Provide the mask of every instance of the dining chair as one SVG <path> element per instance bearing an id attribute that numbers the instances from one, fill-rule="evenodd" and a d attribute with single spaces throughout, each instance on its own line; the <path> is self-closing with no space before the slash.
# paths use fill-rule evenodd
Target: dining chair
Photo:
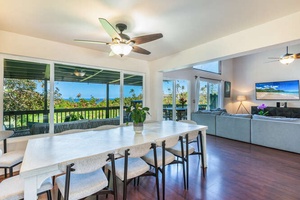
<path id="1" fill-rule="evenodd" d="M 175 156 L 171 153 L 167 151 L 166 152 L 166 148 L 170 148 L 174 146 L 178 143 L 179 137 L 178 135 L 174 135 L 166 138 L 156 140 L 155 142 L 157 146 L 156 151 L 157 157 L 157 167 L 160 172 L 161 172 L 162 176 L 163 199 L 164 200 L 165 198 L 165 168 L 167 165 L 180 163 L 183 164 L 183 174 L 184 186 L 185 184 L 185 179 L 186 181 L 185 174 L 185 170 L 184 163 L 183 159 L 179 160 L 175 160 Z M 154 152 L 154 150 L 150 150 L 146 155 L 142 157 L 150 166 L 155 167 Z M 182 150 L 184 148 L 183 144 L 182 146 Z"/>
<path id="2" fill-rule="evenodd" d="M 196 142 L 197 144 L 197 151 L 193 150 L 195 151 L 189 155 L 198 155 L 200 159 L 201 156 L 202 170 L 203 177 L 205 177 L 205 168 L 203 164 L 204 162 L 204 157 L 202 155 L 203 150 L 202 133 L 201 131 L 193 131 L 193 133 L 190 133 L 188 136 L 188 143 L 191 143 Z M 195 121 L 191 120 L 182 120 L 178 122 L 181 122 L 191 124 L 197 125 L 197 123 Z"/>
<path id="3" fill-rule="evenodd" d="M 63 196 L 64 200 L 71 200 L 84 199 L 89 196 L 96 195 L 97 197 L 101 194 L 110 194 L 114 195 L 114 199 L 117 200 L 117 191 L 115 171 L 115 165 L 114 156 L 113 152 L 106 152 L 101 154 L 85 157 L 64 163 L 59 164 L 59 169 L 66 173 L 65 174 L 57 177 L 56 181 L 58 189 L 58 200 Z M 103 170 L 103 166 L 109 161 L 110 161 L 112 167 L 113 187 L 111 190 L 109 187 L 108 180 Z"/>
<path id="4" fill-rule="evenodd" d="M 3 168 L 4 170 L 5 178 L 7 178 L 7 169 L 9 169 L 9 172 L 11 178 L 13 175 L 13 167 L 14 167 L 20 164 L 23 160 L 24 155 L 24 151 L 16 150 L 7 152 L 7 138 L 8 138 L 13 135 L 14 132 L 13 131 L 3 130 L 5 131 L 0 131 L 0 141 L 3 141 L 3 153 L 0 157 L 0 168 Z"/>
<path id="5" fill-rule="evenodd" d="M 0 199 L 3 200 L 16 200 L 23 199 L 24 197 L 24 180 L 19 176 L 21 175 L 17 175 L 3 180 L 0 184 Z M 47 198 L 48 200 L 52 200 L 51 189 L 52 191 L 53 185 L 52 180 L 49 176 L 42 184 L 41 187 L 37 190 L 37 194 L 40 195 L 46 193 L 47 193 Z"/>
<path id="6" fill-rule="evenodd" d="M 157 197 L 159 200 L 159 189 L 158 176 L 157 165 L 155 162 L 155 173 L 150 171 L 150 167 L 141 157 L 147 154 L 150 150 L 150 148 L 153 148 L 155 153 L 154 154 L 155 158 L 154 158 L 156 161 L 156 144 L 151 143 L 147 143 L 145 144 L 141 144 L 128 147 L 122 148 L 117 151 L 118 154 L 122 156 L 122 157 L 118 159 L 117 158 L 115 162 L 116 170 L 116 175 L 123 183 L 123 200 L 127 200 L 127 186 L 134 178 L 142 176 L 155 176 L 156 178 L 156 183 Z M 112 164 L 107 162 L 106 166 L 109 171 L 109 174 L 112 169 Z"/>
<path id="7" fill-rule="evenodd" d="M 193 142 L 197 143 L 197 149 L 199 153 L 200 151 L 200 146 L 202 149 L 202 140 L 200 130 L 199 133 L 200 137 L 193 138 L 189 138 L 189 143 L 193 143 Z M 186 123 L 190 124 L 194 124 L 197 125 L 197 123 L 195 121 L 191 120 L 179 120 L 178 122 Z M 184 141 L 185 143 L 185 139 L 184 137 Z"/>
<path id="8" fill-rule="evenodd" d="M 94 131 L 101 130 L 105 130 L 110 129 L 117 128 L 120 126 L 114 125 L 103 125 L 95 128 L 89 129 Z"/>
<path id="9" fill-rule="evenodd" d="M 181 158 L 182 160 L 186 162 L 186 189 L 190 188 L 189 187 L 189 155 L 197 155 L 202 154 L 200 152 L 196 152 L 194 147 L 191 145 L 189 143 L 195 140 L 199 135 L 199 131 L 192 131 L 190 132 L 185 134 L 180 137 L 184 137 L 184 147 L 182 152 L 182 146 L 179 142 L 174 146 L 170 148 L 167 148 L 167 150 L 176 156 Z M 205 176 L 205 172 L 204 168 L 201 169 L 204 171 L 202 171 L 204 178 Z M 192 124 L 194 123 L 190 121 L 188 122 L 187 121 L 183 123 L 188 123 Z M 202 164 L 203 162 L 203 155 L 202 157 Z"/>

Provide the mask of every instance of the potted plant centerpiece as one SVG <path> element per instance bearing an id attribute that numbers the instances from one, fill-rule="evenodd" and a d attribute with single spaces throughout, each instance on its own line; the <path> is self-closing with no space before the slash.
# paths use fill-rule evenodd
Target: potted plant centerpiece
<path id="1" fill-rule="evenodd" d="M 264 111 L 264 109 L 268 107 L 267 106 L 266 104 L 262 104 L 257 107 L 257 108 L 259 112 L 257 113 L 260 115 L 264 115 L 262 116 L 268 115 L 269 111 Z"/>
<path id="2" fill-rule="evenodd" d="M 134 131 L 137 133 L 141 133 L 143 130 L 143 123 L 146 119 L 146 115 L 148 114 L 150 115 L 148 107 L 143 107 L 139 104 L 135 104 L 135 106 L 131 106 L 126 109 L 126 112 L 130 114 L 129 115 L 131 118 L 133 122 Z"/>

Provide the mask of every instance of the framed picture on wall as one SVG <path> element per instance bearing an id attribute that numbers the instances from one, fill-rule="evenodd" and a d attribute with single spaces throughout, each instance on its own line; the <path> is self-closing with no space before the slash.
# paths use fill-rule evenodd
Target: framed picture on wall
<path id="1" fill-rule="evenodd" d="M 227 81 L 225 81 L 224 84 L 224 96 L 225 98 L 229 98 L 231 94 L 231 82 Z"/>

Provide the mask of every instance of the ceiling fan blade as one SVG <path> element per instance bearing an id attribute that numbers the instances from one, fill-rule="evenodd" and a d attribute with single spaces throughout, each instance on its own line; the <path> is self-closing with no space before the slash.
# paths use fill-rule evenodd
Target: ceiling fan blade
<path id="1" fill-rule="evenodd" d="M 137 44 L 141 44 L 153 41 L 154 40 L 156 40 L 161 38 L 164 36 L 160 33 L 156 33 L 158 34 L 153 34 L 147 35 L 136 37 L 131 39 L 131 41 L 134 41 L 136 45 Z"/>
<path id="2" fill-rule="evenodd" d="M 118 32 L 115 29 L 107 20 L 103 18 L 99 18 L 99 20 L 105 30 L 110 36 L 112 39 L 119 38 L 120 40 L 122 39 Z"/>
<path id="3" fill-rule="evenodd" d="M 132 52 L 133 50 L 133 52 L 142 54 L 149 55 L 152 53 L 148 51 L 147 50 L 137 46 L 133 46 Z"/>
<path id="4" fill-rule="evenodd" d="M 110 43 L 99 41 L 85 40 L 76 39 L 73 41 L 78 42 L 88 43 L 95 44 L 104 44 L 108 45 Z"/>
<path id="5" fill-rule="evenodd" d="M 300 59 L 300 53 L 296 53 L 298 54 L 294 54 L 294 58 L 296 59 Z"/>

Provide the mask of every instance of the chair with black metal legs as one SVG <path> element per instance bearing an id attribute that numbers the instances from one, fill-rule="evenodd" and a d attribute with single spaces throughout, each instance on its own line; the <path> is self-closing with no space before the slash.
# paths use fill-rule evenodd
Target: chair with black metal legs
<path id="1" fill-rule="evenodd" d="M 193 131 L 181 136 L 185 138 L 183 156 L 184 154 L 183 159 L 186 163 L 186 182 L 187 190 L 189 187 L 189 155 L 201 155 L 201 153 L 200 152 L 196 152 L 194 147 L 188 143 L 194 141 L 198 136 L 199 138 L 199 132 L 197 131 Z M 167 150 L 172 153 L 176 156 L 178 157 L 182 155 L 182 149 L 180 145 L 180 143 L 179 143 L 174 146 L 175 147 L 169 148 Z M 205 172 L 204 167 L 202 172 L 204 177 L 205 177 Z M 203 164 L 203 156 L 201 156 L 202 158 L 202 166 Z M 201 144 L 201 148 L 202 150 L 202 146 Z M 202 140 L 201 141 L 202 143 Z M 189 142 L 186 142 L 187 141 Z"/>
<path id="2" fill-rule="evenodd" d="M 3 200 L 10 200 L 23 199 L 24 197 L 24 180 L 19 176 L 21 175 L 15 175 L 17 176 L 10 177 L 4 180 L 0 183 L 0 199 Z M 49 176 L 42 184 L 41 187 L 37 190 L 37 194 L 40 195 L 46 193 L 47 193 L 47 198 L 48 200 L 52 200 L 51 189 L 52 191 L 53 185 L 52 180 Z"/>
<path id="3" fill-rule="evenodd" d="M 150 171 L 150 167 L 141 157 L 147 154 L 150 150 L 150 148 L 154 148 L 154 160 L 158 160 L 156 158 L 156 144 L 147 143 L 145 144 L 141 144 L 119 149 L 117 152 L 121 157 L 121 158 L 115 160 L 116 166 L 116 175 L 123 183 L 123 200 L 127 200 L 127 185 L 133 180 L 137 177 L 144 176 L 154 176 L 156 177 L 156 181 L 157 197 L 159 200 L 159 191 L 158 174 L 157 165 L 155 161 L 155 172 Z M 109 171 L 111 171 L 111 163 L 107 163 L 106 166 Z"/>
<path id="4" fill-rule="evenodd" d="M 18 150 L 8 152 L 7 147 L 7 138 L 8 138 L 13 135 L 14 132 L 12 131 L 0 131 L 0 141 L 3 141 L 3 153 L 0 157 L 0 168 L 4 168 L 5 178 L 7 178 L 7 169 L 9 169 L 9 173 L 11 178 L 13 175 L 13 168 L 21 163 L 22 163 L 24 155 L 24 151 L 16 151 Z"/>
<path id="5" fill-rule="evenodd" d="M 202 146 L 202 141 L 200 141 L 201 140 L 201 136 L 200 139 L 199 141 L 199 138 L 198 136 L 196 139 L 191 139 L 190 137 L 189 142 L 189 143 L 193 143 L 193 142 L 197 143 L 197 149 L 199 153 L 200 151 L 200 146 Z M 178 122 L 188 123 L 189 124 L 193 124 L 197 125 L 197 123 L 195 121 L 191 120 L 179 120 Z M 185 143 L 185 138 L 184 141 Z M 199 134 L 200 135 L 200 131 Z"/>
<path id="6" fill-rule="evenodd" d="M 157 146 L 156 150 L 157 154 L 157 167 L 161 173 L 162 175 L 162 183 L 163 195 L 163 199 L 165 199 L 165 168 L 167 165 L 179 163 L 183 164 L 183 175 L 184 185 L 186 185 L 185 182 L 185 170 L 184 163 L 183 159 L 179 160 L 175 160 L 175 156 L 171 153 L 167 151 L 166 152 L 166 148 L 170 148 L 174 146 L 178 143 L 179 135 L 174 135 L 176 136 L 171 136 L 166 138 L 160 139 L 155 141 Z M 155 161 L 153 158 L 154 151 L 152 149 L 149 153 L 142 157 L 147 163 L 154 167 Z M 182 146 L 182 150 L 184 148 L 183 144 Z"/>
<path id="7" fill-rule="evenodd" d="M 204 178 L 205 176 L 205 168 L 203 164 L 204 162 L 204 157 L 202 155 L 203 150 L 202 133 L 201 131 L 194 131 L 194 133 L 189 134 L 188 137 L 189 138 L 188 140 L 189 142 L 187 143 L 191 143 L 196 142 L 197 144 L 197 150 L 199 151 L 195 151 L 189 155 L 199 155 L 199 160 L 201 156 L 202 170 L 202 174 Z M 178 122 L 181 122 L 191 124 L 197 125 L 197 123 L 195 121 L 191 120 L 181 120 Z"/>
<path id="8" fill-rule="evenodd" d="M 117 188 L 116 183 L 114 155 L 113 152 L 106 152 L 101 154 L 85 157 L 68 162 L 60 164 L 59 167 L 65 174 L 57 177 L 56 181 L 58 189 L 58 200 L 63 196 L 64 200 L 79 199 L 84 199 L 89 196 L 96 195 L 97 197 L 101 194 L 110 194 L 114 195 L 114 199 L 117 200 Z M 109 187 L 108 180 L 102 168 L 106 164 L 108 160 L 110 160 L 113 180 L 113 187 L 111 190 Z"/>

